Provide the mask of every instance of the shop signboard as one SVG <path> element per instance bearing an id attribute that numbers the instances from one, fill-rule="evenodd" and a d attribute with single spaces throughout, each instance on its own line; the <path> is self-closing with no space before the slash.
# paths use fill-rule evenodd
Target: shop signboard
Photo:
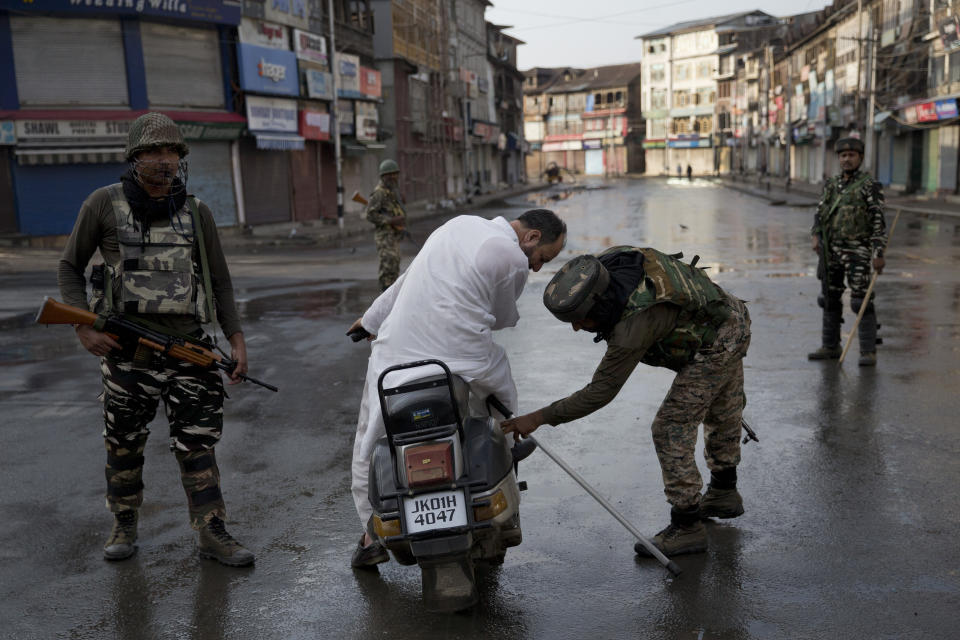
<path id="1" fill-rule="evenodd" d="M 294 49 L 297 58 L 322 64 L 326 67 L 328 61 L 326 43 L 325 37 L 299 29 L 294 29 L 293 34 Z"/>
<path id="2" fill-rule="evenodd" d="M 183 136 L 188 140 L 200 140 L 204 141 L 223 140 L 234 140 L 239 138 L 246 125 L 244 122 L 220 123 L 198 122 L 177 122 Z"/>
<path id="3" fill-rule="evenodd" d="M 15 120 L 15 136 L 21 145 L 59 145 L 75 143 L 90 145 L 125 145 L 132 120 L 109 120 L 105 121 L 76 119 L 78 120 Z"/>
<path id="4" fill-rule="evenodd" d="M 324 141 L 330 139 L 330 114 L 312 109 L 304 109 L 300 111 L 300 134 L 304 139 Z"/>
<path id="5" fill-rule="evenodd" d="M 708 137 L 683 137 L 685 138 L 669 139 L 666 145 L 671 148 L 703 148 L 711 146 L 711 139 Z"/>
<path id="6" fill-rule="evenodd" d="M 338 75 L 338 95 L 342 98 L 361 98 L 359 75 L 359 57 L 355 55 L 345 54 L 337 52 L 336 55 L 337 62 L 335 71 Z"/>
<path id="7" fill-rule="evenodd" d="M 238 64 L 241 88 L 251 92 L 294 96 L 299 95 L 299 87 L 296 56 L 292 51 L 285 51 L 249 44 L 238 44 Z"/>
<path id="8" fill-rule="evenodd" d="M 916 116 L 918 122 L 933 122 L 937 121 L 937 115 L 935 103 L 931 102 L 923 103 L 916 105 Z"/>
<path id="9" fill-rule="evenodd" d="M 359 85 L 360 93 L 364 96 L 370 98 L 378 99 L 382 96 L 381 79 L 381 75 L 379 71 L 360 66 L 359 69 L 359 76 L 360 80 Z"/>
<path id="10" fill-rule="evenodd" d="M 337 119 L 341 135 L 353 136 L 355 132 L 355 118 L 354 103 L 349 100 L 338 99 L 336 108 L 337 110 Z"/>
<path id="11" fill-rule="evenodd" d="M 485 143 L 496 142 L 499 135 L 499 128 L 497 125 L 477 120 L 473 120 L 472 134 L 477 137 L 481 138 L 481 141 Z M 582 149 L 580 141 L 577 141 L 577 149 Z"/>
<path id="12" fill-rule="evenodd" d="M 298 116 L 297 103 L 293 100 L 255 96 L 247 95 L 246 100 L 246 105 L 248 124 L 248 128 L 252 131 L 294 133 L 298 133 Z"/>
<path id="13" fill-rule="evenodd" d="M 602 141 L 598 139 L 593 139 L 589 140 L 584 140 L 582 144 L 583 149 L 587 150 L 592 149 L 598 149 L 602 148 Z"/>
<path id="14" fill-rule="evenodd" d="M 935 107 L 938 120 L 950 119 L 958 117 L 957 100 L 950 98 L 952 99 L 939 100 L 935 102 Z"/>
<path id="15" fill-rule="evenodd" d="M 99 17 L 111 14 L 118 16 L 137 16 L 141 15 L 196 22 L 235 25 L 241 24 L 241 0 L 44 0 L 0 0 L 0 10 L 15 12 L 36 11 L 47 13 L 59 13 L 86 14 Z"/>
<path id="16" fill-rule="evenodd" d="M 285 26 L 251 18 L 243 17 L 239 30 L 240 43 L 250 44 L 273 49 L 289 50 L 289 28 Z"/>
<path id="17" fill-rule="evenodd" d="M 307 67 L 304 71 L 307 87 L 307 97 L 326 100 L 333 100 L 332 74 Z"/>
<path id="18" fill-rule="evenodd" d="M 309 28 L 309 23 L 307 7 L 307 0 L 264 0 L 263 4 L 264 10 L 264 18 L 271 21 L 299 28 L 304 30 Z"/>
<path id="19" fill-rule="evenodd" d="M 355 103 L 356 123 L 356 140 L 376 141 L 377 137 L 378 123 L 378 113 L 375 103 L 359 101 Z"/>
<path id="20" fill-rule="evenodd" d="M 915 124 L 918 120 L 917 110 L 915 106 L 909 106 L 903 109 L 903 120 L 908 124 Z"/>

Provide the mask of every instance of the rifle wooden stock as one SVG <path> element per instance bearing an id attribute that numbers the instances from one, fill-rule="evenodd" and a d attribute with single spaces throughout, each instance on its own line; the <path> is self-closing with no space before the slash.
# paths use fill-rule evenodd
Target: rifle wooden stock
<path id="1" fill-rule="evenodd" d="M 205 368 L 216 368 L 231 374 L 236 367 L 237 363 L 197 343 L 156 331 L 120 317 L 104 316 L 59 302 L 46 296 L 35 320 L 39 324 L 55 324 L 88 325 L 110 336 L 115 340 L 132 345 L 141 345 L 154 351 Z M 276 392 L 276 387 L 250 377 L 244 374 L 239 374 L 240 378 L 254 383 Z"/>
<path id="2" fill-rule="evenodd" d="M 352 200 L 360 204 L 365 206 L 368 204 L 368 200 L 361 195 L 359 191 L 355 191 L 352 196 Z"/>

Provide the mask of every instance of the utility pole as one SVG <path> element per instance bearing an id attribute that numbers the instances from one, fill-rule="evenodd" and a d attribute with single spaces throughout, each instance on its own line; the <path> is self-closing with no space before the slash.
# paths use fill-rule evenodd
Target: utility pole
<path id="1" fill-rule="evenodd" d="M 792 122 L 791 107 L 793 99 L 794 91 L 792 80 L 792 56 L 788 58 L 786 66 L 787 74 L 786 83 L 787 89 L 785 102 L 786 110 L 785 115 L 786 145 L 785 160 L 784 165 L 786 181 L 786 188 L 789 189 L 791 178 L 791 167 L 792 129 Z"/>
<path id="2" fill-rule="evenodd" d="M 343 190 L 342 175 L 342 162 L 341 139 L 337 105 L 338 101 L 338 71 L 337 66 L 339 62 L 335 41 L 335 26 L 333 6 L 333 0 L 328 0 L 327 6 L 329 21 L 331 59 L 332 61 L 332 81 L 333 99 L 330 106 L 331 118 L 331 125 L 334 133 L 337 203 L 337 213 L 338 227 L 342 232 L 344 225 Z"/>
<path id="3" fill-rule="evenodd" d="M 861 93 L 860 89 L 861 81 L 862 52 L 863 34 L 862 11 L 862 0 L 858 0 L 857 5 L 858 36 L 856 41 L 857 45 L 856 52 L 857 66 L 856 87 L 854 111 L 854 122 L 861 123 Z"/>
<path id="4" fill-rule="evenodd" d="M 864 167 L 866 171 L 872 172 L 875 154 L 874 148 L 875 140 L 875 133 L 873 123 L 875 106 L 876 60 L 877 38 L 876 28 L 871 28 L 871 36 L 869 40 L 869 52 L 867 74 L 867 96 L 868 100 L 865 127 L 865 148 Z"/>

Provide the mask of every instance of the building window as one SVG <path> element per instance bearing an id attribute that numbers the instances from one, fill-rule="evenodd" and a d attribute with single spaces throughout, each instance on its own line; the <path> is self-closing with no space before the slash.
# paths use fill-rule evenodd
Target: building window
<path id="1" fill-rule="evenodd" d="M 943 84 L 945 77 L 945 58 L 942 56 L 930 57 L 930 62 L 928 82 L 928 87 L 932 88 Z"/>
<path id="2" fill-rule="evenodd" d="M 696 118 L 695 125 L 695 130 L 701 134 L 699 135 L 709 135 L 712 131 L 712 116 L 700 116 Z"/>
<path id="3" fill-rule="evenodd" d="M 665 64 L 655 64 L 650 66 L 650 82 L 661 82 L 665 80 Z"/>
<path id="4" fill-rule="evenodd" d="M 960 51 L 956 51 L 950 55 L 949 62 L 949 78 L 950 82 L 960 82 Z"/>
<path id="5" fill-rule="evenodd" d="M 697 64 L 697 78 L 701 79 L 710 78 L 712 74 L 712 64 L 708 61 L 702 61 Z"/>

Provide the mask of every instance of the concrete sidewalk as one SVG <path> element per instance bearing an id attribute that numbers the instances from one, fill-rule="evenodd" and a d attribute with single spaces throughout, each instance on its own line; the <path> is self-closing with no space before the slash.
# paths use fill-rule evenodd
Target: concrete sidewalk
<path id="1" fill-rule="evenodd" d="M 755 176 L 742 177 L 736 176 L 723 176 L 713 178 L 715 183 L 734 190 L 766 200 L 773 206 L 785 206 L 805 208 L 817 206 L 823 186 L 804 183 L 794 183 L 787 189 L 782 178 L 767 178 L 759 179 Z M 960 217 L 960 203 L 946 199 L 909 196 L 886 195 L 886 210 L 891 213 L 898 209 L 904 212 L 932 216 L 945 216 Z"/>

